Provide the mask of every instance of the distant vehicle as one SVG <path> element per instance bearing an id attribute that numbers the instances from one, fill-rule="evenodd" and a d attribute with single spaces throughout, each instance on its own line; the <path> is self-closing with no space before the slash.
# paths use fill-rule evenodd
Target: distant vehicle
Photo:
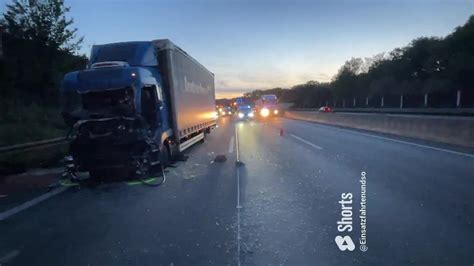
<path id="1" fill-rule="evenodd" d="M 216 124 L 215 109 L 215 96 L 214 74 L 169 40 L 162 40 L 115 43 L 93 46 L 88 67 L 84 70 L 72 72 L 65 75 L 61 89 L 64 101 L 63 115 L 67 124 L 74 129 L 69 155 L 66 171 L 73 179 L 77 171 L 88 171 L 92 177 L 102 177 L 110 174 L 111 170 L 116 169 L 134 176 L 146 176 L 158 165 L 165 166 L 174 152 L 182 152 L 205 137 Z"/>
<path id="2" fill-rule="evenodd" d="M 318 109 L 320 110 L 317 111 L 327 113 L 333 112 L 333 109 L 332 108 L 327 106 L 324 106 Z"/>
<path id="3" fill-rule="evenodd" d="M 270 94 L 266 95 L 262 95 L 255 103 L 255 108 L 257 112 L 257 114 L 261 117 L 275 116 L 280 115 L 281 111 L 279 109 L 278 100 L 276 96 L 277 95 Z"/>
<path id="4" fill-rule="evenodd" d="M 251 102 L 250 98 L 244 97 L 237 97 L 234 102 L 234 105 L 237 107 L 251 104 Z"/>
<path id="5" fill-rule="evenodd" d="M 237 110 L 237 117 L 240 119 L 253 119 L 255 115 L 255 112 L 253 108 L 249 105 L 241 105 L 243 106 L 239 106 Z"/>
<path id="6" fill-rule="evenodd" d="M 219 115 L 222 116 L 230 116 L 234 113 L 232 107 L 226 106 L 228 107 L 224 107 L 219 110 Z"/>

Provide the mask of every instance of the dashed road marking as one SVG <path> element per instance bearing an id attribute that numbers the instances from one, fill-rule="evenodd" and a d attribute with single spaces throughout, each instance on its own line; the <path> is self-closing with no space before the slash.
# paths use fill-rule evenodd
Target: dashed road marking
<path id="1" fill-rule="evenodd" d="M 343 131 L 348 132 L 355 134 L 371 137 L 390 141 L 408 145 L 424 148 L 435 150 L 463 156 L 474 158 L 474 154 L 471 154 L 460 152 L 455 151 L 447 149 L 439 148 L 431 146 L 414 143 L 395 139 L 390 138 L 386 137 L 378 136 L 370 134 L 363 133 L 351 130 L 340 129 L 338 128 L 333 128 L 339 131 Z"/>
<path id="2" fill-rule="evenodd" d="M 293 134 L 290 134 L 292 137 L 312 147 L 320 150 L 323 149 L 323 148 L 314 144 L 299 137 Z"/>
<path id="3" fill-rule="evenodd" d="M 467 153 L 455 151 L 453 150 L 435 147 L 427 145 L 419 144 L 411 142 L 405 141 L 400 140 L 392 138 L 379 136 L 376 135 L 359 132 L 354 130 L 338 128 L 338 127 L 326 124 L 323 124 L 311 121 L 296 119 L 294 120 L 297 121 L 303 121 L 318 126 L 316 127 L 320 127 L 332 129 L 338 131 L 350 133 L 364 136 L 376 138 L 380 139 L 394 142 L 413 146 L 423 148 L 454 154 L 467 157 L 474 158 L 474 154 Z"/>

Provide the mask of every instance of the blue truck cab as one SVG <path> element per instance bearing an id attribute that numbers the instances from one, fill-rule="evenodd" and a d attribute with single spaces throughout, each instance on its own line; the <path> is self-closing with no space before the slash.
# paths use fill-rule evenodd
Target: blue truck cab
<path id="1" fill-rule="evenodd" d="M 87 69 L 66 74 L 63 80 L 61 91 L 63 102 L 63 115 L 65 122 L 72 128 L 70 151 L 66 172 L 74 177 L 76 171 L 87 171 L 93 176 L 104 176 L 114 172 L 113 169 L 128 173 L 132 176 L 146 175 L 157 166 L 166 164 L 175 154 L 184 150 L 205 137 L 216 124 L 214 90 L 214 75 L 184 51 L 167 39 L 163 40 L 116 43 L 93 46 Z"/>

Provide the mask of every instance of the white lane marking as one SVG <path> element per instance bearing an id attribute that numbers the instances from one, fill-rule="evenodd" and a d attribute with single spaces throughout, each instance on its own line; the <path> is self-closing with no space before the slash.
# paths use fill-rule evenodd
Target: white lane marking
<path id="1" fill-rule="evenodd" d="M 229 143 L 229 148 L 228 152 L 229 154 L 233 153 L 234 150 L 235 140 L 234 136 L 232 136 Z"/>
<path id="2" fill-rule="evenodd" d="M 343 130 L 341 131 L 346 131 L 361 135 L 372 137 L 376 138 L 390 141 L 409 145 L 425 148 L 440 151 L 468 157 L 474 158 L 474 155 L 466 153 L 440 148 L 435 147 L 426 145 L 418 144 L 410 142 L 384 137 L 368 134 L 358 132 L 349 130 Z M 342 129 L 337 129 L 340 130 Z"/>
<path id="3" fill-rule="evenodd" d="M 395 139 L 384 137 L 374 135 L 365 133 L 357 132 L 357 131 L 338 128 L 334 126 L 328 125 L 324 125 L 319 123 L 315 123 L 311 121 L 301 120 L 302 121 L 308 122 L 313 124 L 317 124 L 317 126 L 320 126 L 329 128 L 340 131 L 345 132 L 361 135 L 376 138 L 381 139 L 413 146 L 430 149 L 449 153 L 474 158 L 474 154 L 465 153 L 451 150 L 447 149 L 439 148 L 431 146 L 414 143 Z"/>
<path id="4" fill-rule="evenodd" d="M 0 266 L 3 263 L 7 263 L 9 262 L 20 254 L 20 251 L 18 250 L 13 250 L 7 253 L 7 254 L 0 258 Z"/>
<path id="5" fill-rule="evenodd" d="M 239 154 L 239 141 L 238 136 L 237 127 L 235 124 L 235 140 L 236 146 L 235 144 L 236 150 L 236 157 L 237 163 L 240 163 Z"/>
<path id="6" fill-rule="evenodd" d="M 323 148 L 314 144 L 299 137 L 293 134 L 290 134 L 292 137 L 298 140 L 307 144 L 308 145 L 312 146 L 314 148 L 319 149 L 323 149 Z"/>
<path id="7" fill-rule="evenodd" d="M 395 139 L 368 134 L 350 130 L 346 130 L 338 128 L 334 128 L 337 130 L 365 136 L 381 139 L 390 141 L 418 147 L 430 149 L 449 153 L 458 155 L 465 156 L 472 158 L 474 158 L 474 154 L 470 154 L 446 149 L 425 145 L 409 142 Z"/>
<path id="8" fill-rule="evenodd" d="M 8 218 L 20 212 L 38 204 L 42 202 L 55 195 L 65 191 L 68 187 L 60 187 L 44 194 L 38 197 L 28 201 L 11 209 L 8 210 L 1 213 L 0 214 L 0 221 L 6 220 Z"/>
<path id="9" fill-rule="evenodd" d="M 241 246 L 241 242 L 240 244 L 241 238 L 240 217 L 240 211 L 242 207 L 240 204 L 240 195 L 239 197 L 240 191 L 239 187 L 240 179 L 239 169 L 237 166 L 237 191 L 238 195 L 237 210 L 237 245 L 238 265 L 240 266 L 241 264 L 240 260 Z"/>
<path id="10" fill-rule="evenodd" d="M 240 161 L 239 156 L 239 147 L 238 134 L 237 127 L 235 124 L 235 137 L 237 165 L 236 164 L 237 170 L 236 168 L 237 182 L 237 207 L 236 205 L 237 211 L 237 252 L 238 266 L 242 265 L 241 264 L 240 258 L 241 248 L 241 242 L 240 244 L 241 239 L 240 218 L 240 211 L 242 207 L 240 204 L 240 174 L 239 165 Z"/>

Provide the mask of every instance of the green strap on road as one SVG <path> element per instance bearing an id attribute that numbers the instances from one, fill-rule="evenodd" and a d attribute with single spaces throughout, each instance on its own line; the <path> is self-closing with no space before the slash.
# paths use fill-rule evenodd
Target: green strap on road
<path id="1" fill-rule="evenodd" d="M 151 184 L 157 181 L 157 178 L 155 177 L 151 177 L 146 179 L 126 182 L 126 184 L 130 186 L 144 184 L 142 183 Z M 62 180 L 58 183 L 62 186 L 67 187 L 78 186 L 79 184 L 78 182 L 74 182 L 68 179 L 64 180 Z"/>
<path id="2" fill-rule="evenodd" d="M 155 182 L 158 179 L 154 177 L 153 177 L 146 179 L 142 180 L 132 181 L 127 182 L 127 185 L 134 186 L 132 185 L 137 185 L 145 183 L 147 183 L 147 184 Z"/>
<path id="3" fill-rule="evenodd" d="M 72 180 L 67 179 L 66 180 L 62 180 L 60 181 L 60 185 L 65 187 L 78 186 L 79 184 L 79 183 L 71 181 Z"/>

